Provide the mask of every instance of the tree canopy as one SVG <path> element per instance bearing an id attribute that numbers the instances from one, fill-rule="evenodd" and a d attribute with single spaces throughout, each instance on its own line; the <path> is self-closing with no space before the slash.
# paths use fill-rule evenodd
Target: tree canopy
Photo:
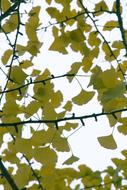
<path id="1" fill-rule="evenodd" d="M 103 148 L 113 150 L 117 148 L 117 143 L 114 136 L 114 129 L 123 135 L 127 135 L 127 92 L 127 36 L 126 13 L 127 9 L 125 1 L 115 0 L 111 1 L 105 0 L 92 1 L 88 0 L 37 0 L 0 0 L 0 27 L 1 53 L 0 57 L 1 61 L 0 72 L 1 77 L 0 86 L 0 169 L 0 184 L 7 190 L 35 190 L 39 189 L 44 190 L 83 190 L 87 189 L 104 190 L 111 190 L 115 189 L 122 190 L 127 190 L 127 150 L 122 150 L 123 159 L 115 158 L 111 159 L 115 166 L 109 166 L 102 171 L 94 171 L 89 167 L 83 163 L 75 169 L 72 164 L 80 160 L 73 152 L 69 143 L 67 134 L 71 135 L 82 126 L 85 126 L 86 119 L 94 119 L 97 123 L 99 118 L 106 117 L 112 130 L 111 134 L 97 137 L 97 140 Z M 47 65 L 43 66 L 45 61 L 40 59 L 38 64 L 36 61 L 40 54 L 43 56 L 42 48 L 44 44 L 42 36 L 45 32 L 47 35 L 50 30 L 52 32 L 53 38 L 47 51 L 56 52 L 62 56 L 69 55 L 71 51 L 80 54 L 81 60 L 72 63 L 68 70 L 64 73 L 57 75 L 51 72 Z M 94 98 L 100 106 L 102 111 L 88 114 L 84 113 L 83 110 Z M 71 98 L 65 98 L 66 86 L 63 92 L 59 86 L 64 86 L 64 81 L 69 86 L 74 88 L 67 92 L 73 95 Z M 68 158 L 62 163 L 63 167 L 58 167 L 59 153 L 68 153 Z M 82 115 L 75 111 L 76 108 L 82 110 Z M 78 89 L 75 88 L 74 81 L 78 83 Z M 51 60 L 55 69 L 57 70 L 55 63 Z M 60 81 L 59 83 L 56 89 L 56 81 Z M 86 85 L 85 77 L 89 80 Z M 45 20 L 45 13 L 49 20 Z M 59 63 L 64 67 L 64 63 Z M 76 90 L 76 94 L 71 92 Z"/>

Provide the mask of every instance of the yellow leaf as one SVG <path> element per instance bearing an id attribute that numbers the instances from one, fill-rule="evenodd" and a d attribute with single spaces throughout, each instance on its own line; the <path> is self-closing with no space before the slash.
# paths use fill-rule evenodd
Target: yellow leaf
<path id="1" fill-rule="evenodd" d="M 104 31 L 109 30 L 109 31 L 113 29 L 118 27 L 118 22 L 113 20 L 107 22 L 106 23 L 103 28 Z"/>
<path id="2" fill-rule="evenodd" d="M 76 129 L 78 127 L 78 123 L 72 123 L 66 122 L 65 126 L 64 127 L 65 130 L 69 131 L 73 129 Z"/>
<path id="3" fill-rule="evenodd" d="M 30 60 L 23 60 L 20 64 L 21 68 L 27 69 L 28 68 L 34 65 L 33 64 Z"/>
<path id="4" fill-rule="evenodd" d="M 36 148 L 33 150 L 34 154 L 34 158 L 39 162 L 45 165 L 55 164 L 53 165 L 55 165 L 57 161 L 57 156 L 55 151 L 54 150 L 49 148 L 50 147 L 47 147 L 43 148 Z"/>
<path id="5" fill-rule="evenodd" d="M 18 171 L 17 171 L 15 176 L 13 176 L 15 181 L 16 181 L 17 186 L 20 188 L 25 187 L 28 183 L 31 178 L 32 180 L 32 177 L 31 170 L 29 166 L 25 164 L 22 164 L 18 165 Z"/>
<path id="6" fill-rule="evenodd" d="M 67 164 L 65 165 L 70 165 L 79 160 L 79 158 L 73 155 L 71 157 L 66 160 L 63 164 L 63 165 Z"/>
<path id="7" fill-rule="evenodd" d="M 18 26 L 18 18 L 17 14 L 13 14 L 13 16 L 12 14 L 8 20 L 7 20 L 5 24 L 2 25 L 4 26 L 2 26 L 5 32 L 8 33 L 13 32 Z"/>
<path id="8" fill-rule="evenodd" d="M 89 56 L 90 57 L 84 57 L 82 61 L 83 63 L 83 71 L 85 72 L 89 72 L 91 67 L 92 67 L 93 63 L 93 57 Z"/>
<path id="9" fill-rule="evenodd" d="M 74 74 L 74 76 L 69 76 L 67 77 L 70 83 L 71 82 L 72 82 L 73 79 L 79 70 L 82 64 L 81 62 L 76 62 L 71 65 L 71 70 L 66 74 Z"/>
<path id="10" fill-rule="evenodd" d="M 11 79 L 15 82 L 19 84 L 22 84 L 26 78 L 27 76 L 27 74 L 23 71 L 22 70 L 19 66 L 14 66 L 13 68 L 12 66 L 11 75 Z"/>
<path id="11" fill-rule="evenodd" d="M 111 68 L 110 70 L 105 70 L 107 71 L 102 72 L 102 75 L 101 73 L 103 84 L 104 84 L 106 88 L 112 88 L 116 86 L 118 82 L 117 77 L 117 75 L 115 69 Z"/>
<path id="12" fill-rule="evenodd" d="M 59 53 L 67 54 L 68 53 L 66 49 L 66 47 L 69 43 L 68 38 L 64 36 L 58 36 L 60 37 L 56 37 L 54 40 L 54 41 L 49 48 L 49 50 L 56 51 L 61 52 Z"/>
<path id="13" fill-rule="evenodd" d="M 101 146 L 105 147 L 103 148 L 112 149 L 116 149 L 117 147 L 117 145 L 114 139 L 112 134 L 107 136 L 98 137 L 98 140 Z"/>
<path id="14" fill-rule="evenodd" d="M 93 97 L 95 93 L 95 92 L 92 91 L 90 92 L 83 90 L 78 94 L 78 95 L 73 98 L 72 99 L 73 102 L 78 105 L 82 105 L 88 103 Z"/>
<path id="15" fill-rule="evenodd" d="M 2 57 L 2 60 L 3 64 L 7 64 L 13 52 L 11 49 L 9 49 L 5 51 Z"/>
<path id="16" fill-rule="evenodd" d="M 73 102 L 69 101 L 64 105 L 64 109 L 67 111 L 71 111 L 72 109 L 72 103 Z"/>
<path id="17" fill-rule="evenodd" d="M 79 43 L 83 42 L 85 40 L 85 36 L 84 36 L 82 31 L 79 29 L 74 30 L 70 31 L 69 37 L 70 35 L 71 40 Z"/>
<path id="18" fill-rule="evenodd" d="M 96 47 L 100 45 L 101 41 L 97 36 L 99 34 L 94 31 L 89 34 L 88 43 L 92 46 L 96 46 Z"/>
<path id="19" fill-rule="evenodd" d="M 31 101 L 27 106 L 26 108 L 25 106 L 24 114 L 25 112 L 25 117 L 28 118 L 37 113 L 37 112 L 40 107 L 41 106 L 39 102 L 35 101 Z"/>
<path id="20" fill-rule="evenodd" d="M 36 56 L 38 55 L 36 54 L 40 52 L 40 49 L 43 43 L 42 43 L 37 40 L 35 41 L 28 41 L 28 43 L 26 47 L 27 50 L 31 55 Z"/>
<path id="21" fill-rule="evenodd" d="M 95 4 L 95 11 L 100 11 L 100 12 L 99 12 L 94 15 L 98 16 L 102 14 L 104 14 L 102 13 L 104 12 L 99 10 L 108 10 L 108 6 L 106 4 L 104 0 L 100 1 L 99 3 Z"/>
<path id="22" fill-rule="evenodd" d="M 67 139 L 60 136 L 60 135 L 57 131 L 56 134 L 55 134 L 53 139 L 52 142 L 53 147 L 58 151 L 64 152 L 65 150 L 66 152 L 70 151 L 70 148 L 69 148 Z"/>
<path id="23" fill-rule="evenodd" d="M 11 4 L 8 0 L 1 0 L 1 8 L 3 12 L 5 12 L 10 8 Z"/>

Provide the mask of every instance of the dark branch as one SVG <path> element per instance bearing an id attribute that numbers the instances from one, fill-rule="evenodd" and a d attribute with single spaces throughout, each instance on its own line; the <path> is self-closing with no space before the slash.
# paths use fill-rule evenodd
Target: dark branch
<path id="1" fill-rule="evenodd" d="M 123 42 L 126 52 L 126 57 L 127 55 L 127 41 L 125 35 L 125 31 L 123 25 L 123 23 L 120 10 L 120 0 L 116 0 L 116 14 L 118 18 L 118 22 L 121 34 Z"/>
<path id="2" fill-rule="evenodd" d="M 8 172 L 3 163 L 2 164 L 2 160 L 0 157 L 0 169 L 2 172 L 2 174 L 6 179 L 10 185 L 12 189 L 13 190 L 19 190 L 19 189 L 14 181 L 11 176 Z"/>
<path id="3" fill-rule="evenodd" d="M 127 111 L 127 108 L 123 108 L 125 109 L 120 109 L 109 112 L 103 112 L 95 114 L 95 113 L 88 115 L 79 116 L 75 116 L 75 115 L 74 113 L 71 117 L 67 117 L 58 119 L 50 120 L 51 119 L 47 120 L 31 120 L 31 119 L 29 120 L 17 122 L 9 123 L 10 122 L 6 123 L 0 123 L 0 127 L 6 127 L 15 126 L 27 124 L 43 123 L 47 124 L 52 123 L 56 124 L 57 122 L 57 124 L 61 122 L 67 121 L 71 121 L 76 120 L 83 121 L 83 119 L 94 118 L 96 118 L 97 121 L 97 117 L 107 115 L 114 115 L 114 114 Z"/>

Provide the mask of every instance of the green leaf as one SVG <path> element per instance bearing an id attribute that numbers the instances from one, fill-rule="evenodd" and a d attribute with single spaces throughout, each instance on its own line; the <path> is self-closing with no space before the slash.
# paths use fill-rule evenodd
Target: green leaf
<path id="1" fill-rule="evenodd" d="M 112 149 L 113 150 L 117 148 L 117 145 L 114 139 L 112 134 L 107 136 L 98 137 L 98 140 L 101 146 L 105 147 L 103 148 Z"/>

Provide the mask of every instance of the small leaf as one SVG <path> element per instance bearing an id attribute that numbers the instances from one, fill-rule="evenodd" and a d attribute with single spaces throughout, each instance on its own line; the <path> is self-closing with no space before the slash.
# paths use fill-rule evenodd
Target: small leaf
<path id="1" fill-rule="evenodd" d="M 22 84 L 26 78 L 27 76 L 27 74 L 23 71 L 22 70 L 19 66 L 15 66 L 13 67 L 12 68 L 11 75 L 11 79 L 15 82 L 19 84 Z"/>
<path id="2" fill-rule="evenodd" d="M 78 105 L 82 105 L 88 103 L 93 97 L 95 93 L 95 92 L 92 91 L 90 92 L 83 90 L 78 94 L 78 95 L 73 98 L 72 99 L 73 102 Z"/>
<path id="3" fill-rule="evenodd" d="M 112 149 L 113 150 L 117 148 L 117 145 L 114 139 L 112 134 L 107 136 L 98 137 L 98 140 L 101 146 L 105 147 L 103 148 Z"/>
<path id="4" fill-rule="evenodd" d="M 109 30 L 109 31 L 113 29 L 118 27 L 118 22 L 113 20 L 106 22 L 106 24 L 105 24 L 103 29 L 104 31 Z"/>
<path id="5" fill-rule="evenodd" d="M 13 52 L 11 49 L 9 49 L 5 51 L 2 57 L 2 60 L 3 64 L 7 64 Z"/>
<path id="6" fill-rule="evenodd" d="M 63 164 L 63 165 L 67 164 L 65 165 L 70 165 L 79 160 L 79 158 L 73 155 L 71 157 L 66 160 Z"/>

